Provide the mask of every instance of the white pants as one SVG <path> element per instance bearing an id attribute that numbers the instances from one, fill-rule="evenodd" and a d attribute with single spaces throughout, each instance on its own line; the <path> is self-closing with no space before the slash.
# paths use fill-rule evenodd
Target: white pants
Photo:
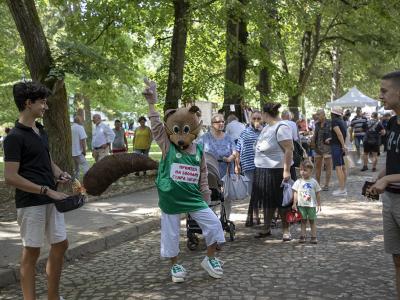
<path id="1" fill-rule="evenodd" d="M 178 256 L 179 252 L 180 222 L 181 222 L 180 214 L 170 214 L 162 213 L 161 218 L 161 257 L 170 258 Z M 195 220 L 201 229 L 206 242 L 207 246 L 213 245 L 215 243 L 221 244 L 225 242 L 224 234 L 221 223 L 217 216 L 210 208 L 207 208 L 199 211 L 189 213 L 191 217 Z"/>
<path id="2" fill-rule="evenodd" d="M 45 235 L 49 244 L 55 244 L 63 241 L 67 238 L 64 220 L 64 214 L 57 211 L 54 204 L 48 204 L 36 206 L 26 207 L 17 209 L 17 221 L 20 227 L 20 232 L 22 240 L 22 245 L 25 247 L 42 247 L 44 244 Z"/>
<path id="3" fill-rule="evenodd" d="M 83 173 L 84 176 L 89 169 L 89 165 L 84 155 L 82 153 L 81 155 L 72 157 L 74 162 L 74 178 L 75 178 L 79 179 L 80 173 L 80 167 L 82 167 Z"/>

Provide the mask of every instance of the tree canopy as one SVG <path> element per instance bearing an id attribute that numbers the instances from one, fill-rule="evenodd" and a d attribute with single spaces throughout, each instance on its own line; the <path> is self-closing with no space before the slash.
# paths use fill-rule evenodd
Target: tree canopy
<path id="1" fill-rule="evenodd" d="M 79 94 L 90 99 L 91 108 L 103 110 L 112 118 L 121 117 L 123 112 L 134 112 L 139 115 L 145 112 L 145 106 L 141 96 L 144 76 L 157 80 L 160 91 L 160 108 L 164 103 L 170 82 L 172 51 L 174 44 L 174 28 L 181 25 L 177 23 L 176 12 L 177 5 L 188 5 L 182 16 L 187 27 L 187 37 L 183 45 L 174 48 L 183 50 L 184 58 L 182 81 L 176 88 L 181 89 L 179 99 L 184 102 L 201 99 L 218 102 L 222 106 L 227 88 L 229 93 L 240 93 L 240 104 L 259 107 L 263 101 L 277 101 L 306 112 L 306 107 L 321 107 L 332 98 L 342 95 L 347 89 L 355 85 L 366 94 L 376 98 L 379 77 L 386 72 L 399 68 L 399 55 L 396 49 L 400 41 L 399 24 L 400 3 L 394 0 L 383 1 L 375 0 L 366 1 L 344 0 L 340 1 L 282 0 L 150 0 L 144 1 L 36 0 L 35 4 L 56 66 L 55 70 L 64 73 L 69 100 Z M 17 112 L 12 103 L 11 87 L 14 82 L 30 76 L 25 61 L 24 48 L 7 5 L 0 2 L 0 37 L 3 42 L 0 46 L 0 100 L 4 109 L 0 112 L 0 125 L 16 120 Z M 239 74 L 231 74 L 238 71 L 226 60 L 228 53 L 232 60 L 243 59 L 244 64 L 242 68 L 243 84 L 230 81 Z M 241 22 L 246 25 L 246 40 L 239 40 L 227 31 L 227 26 L 236 26 Z M 70 101 L 71 114 L 81 105 L 78 101 Z"/>

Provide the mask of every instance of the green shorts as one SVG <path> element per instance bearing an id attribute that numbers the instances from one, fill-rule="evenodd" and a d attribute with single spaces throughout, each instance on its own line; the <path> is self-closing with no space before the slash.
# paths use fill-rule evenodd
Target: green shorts
<path id="1" fill-rule="evenodd" d="M 317 216 L 316 211 L 316 207 L 309 207 L 299 206 L 298 209 L 300 211 L 303 220 L 315 220 Z"/>

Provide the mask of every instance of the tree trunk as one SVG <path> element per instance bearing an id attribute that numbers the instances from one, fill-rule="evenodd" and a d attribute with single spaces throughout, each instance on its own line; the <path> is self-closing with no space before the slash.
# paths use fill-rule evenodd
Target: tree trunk
<path id="1" fill-rule="evenodd" d="M 271 64 L 270 63 L 270 52 L 266 41 L 260 43 L 261 48 L 264 50 L 264 56 L 267 60 L 263 62 L 263 66 L 259 74 L 259 82 L 257 88 L 260 94 L 260 107 L 261 109 L 268 100 L 272 89 L 272 85 L 271 82 L 272 80 L 270 71 L 267 65 Z"/>
<path id="2" fill-rule="evenodd" d="M 174 25 L 172 42 L 171 47 L 170 60 L 168 80 L 164 111 L 171 108 L 177 108 L 179 100 L 182 96 L 183 76 L 185 56 L 189 18 L 189 0 L 174 0 L 174 14 L 175 18 Z"/>
<path id="3" fill-rule="evenodd" d="M 91 150 L 92 150 L 92 124 L 91 107 L 90 100 L 87 96 L 83 96 L 84 104 L 84 126 L 87 136 L 87 141 L 86 139 L 88 149 Z"/>
<path id="4" fill-rule="evenodd" d="M 292 114 L 294 120 L 298 120 L 299 118 L 300 95 L 299 94 L 295 94 L 297 95 L 289 96 L 288 107 L 290 111 Z"/>
<path id="5" fill-rule="evenodd" d="M 335 100 L 335 99 L 339 98 L 341 90 L 340 82 L 341 78 L 341 66 L 340 53 L 338 47 L 334 47 L 331 52 L 332 69 L 331 90 L 331 101 Z"/>
<path id="6" fill-rule="evenodd" d="M 44 116 L 44 124 L 49 137 L 50 151 L 53 159 L 60 168 L 68 171 L 72 171 L 71 140 L 71 132 L 68 109 L 68 100 L 63 78 L 64 74 L 55 68 L 50 51 L 35 5 L 34 0 L 6 0 L 7 4 L 11 12 L 25 49 L 25 60 L 30 72 L 31 78 L 44 84 L 54 93 L 48 100 L 49 111 Z"/>
<path id="7" fill-rule="evenodd" d="M 235 115 L 241 120 L 243 119 L 241 106 L 242 107 L 244 96 L 244 90 L 245 76 L 247 65 L 245 50 L 248 35 L 247 28 L 247 21 L 244 16 L 244 8 L 242 7 L 234 6 L 228 10 L 227 20 L 226 43 L 226 68 L 225 77 L 224 100 L 224 109 L 227 115 L 230 111 L 230 105 L 235 105 Z M 240 2 L 243 7 L 246 4 L 248 0 L 241 0 Z"/>

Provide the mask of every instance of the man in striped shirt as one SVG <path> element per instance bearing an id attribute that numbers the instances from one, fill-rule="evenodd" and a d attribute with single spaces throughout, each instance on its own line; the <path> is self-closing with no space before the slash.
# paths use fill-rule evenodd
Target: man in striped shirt
<path id="1" fill-rule="evenodd" d="M 239 154 L 237 157 L 237 166 L 240 166 L 243 173 L 249 180 L 248 185 L 248 190 L 250 196 L 251 194 L 255 168 L 254 160 L 255 154 L 255 150 L 254 146 L 256 141 L 259 136 L 262 129 L 261 120 L 262 122 L 262 116 L 260 111 L 254 111 L 251 116 L 251 124 L 244 129 L 239 138 L 236 146 L 236 150 Z M 249 210 L 249 214 L 252 216 L 253 213 L 252 209 L 253 207 L 250 202 Z M 252 220 L 251 216 L 251 223 L 250 221 L 249 216 L 246 225 L 251 226 Z M 241 170 L 235 170 L 237 174 Z"/>
<path id="2" fill-rule="evenodd" d="M 367 127 L 368 119 L 363 116 L 362 115 L 362 111 L 360 107 L 359 106 L 356 110 L 356 115 L 351 122 L 349 134 L 350 134 L 350 141 L 355 143 L 356 148 L 357 152 L 357 161 L 359 161 L 361 157 L 360 150 L 362 140 L 363 141 Z"/>

